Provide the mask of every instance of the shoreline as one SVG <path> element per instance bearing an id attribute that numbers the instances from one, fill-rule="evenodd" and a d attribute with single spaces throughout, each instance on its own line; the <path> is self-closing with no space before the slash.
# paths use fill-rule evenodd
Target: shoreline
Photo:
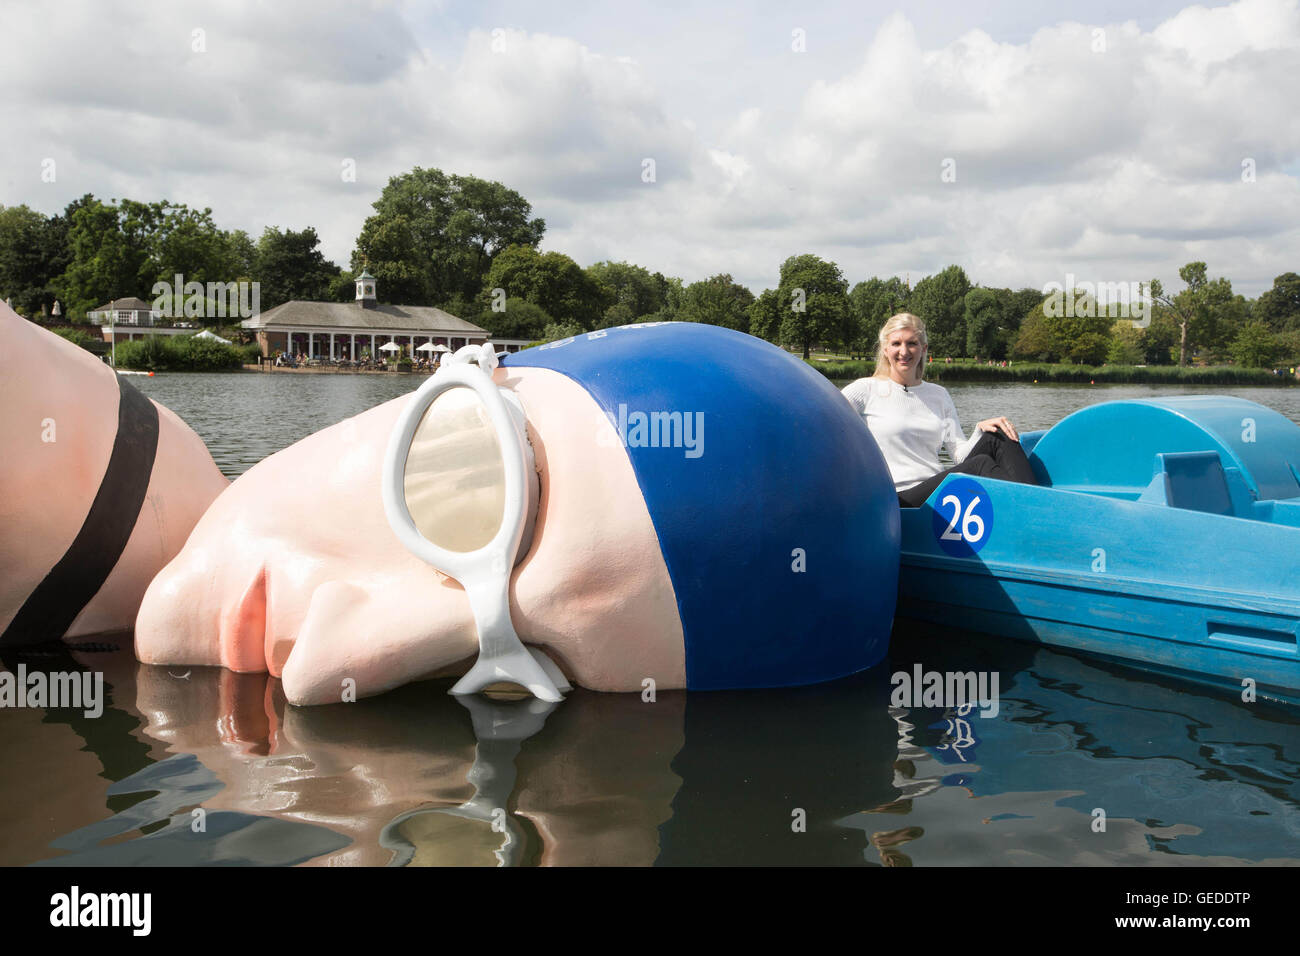
<path id="1" fill-rule="evenodd" d="M 255 372 L 261 374 L 306 374 L 313 375 L 318 374 L 341 375 L 427 375 L 432 374 L 433 370 L 347 369 L 343 369 L 336 367 L 302 367 L 298 368 L 278 367 L 271 365 L 243 364 L 241 370 Z"/>
<path id="2" fill-rule="evenodd" d="M 1013 383 L 1059 385 L 1187 385 L 1201 387 L 1292 387 L 1300 385 L 1300 375 L 1285 374 L 1277 375 L 1266 369 L 1245 369 L 1234 366 L 1089 366 L 1031 363 L 1007 367 L 964 364 L 932 363 L 926 366 L 925 379 L 937 383 Z M 809 365 L 827 378 L 834 381 L 871 377 L 875 370 L 875 361 L 809 361 Z"/>

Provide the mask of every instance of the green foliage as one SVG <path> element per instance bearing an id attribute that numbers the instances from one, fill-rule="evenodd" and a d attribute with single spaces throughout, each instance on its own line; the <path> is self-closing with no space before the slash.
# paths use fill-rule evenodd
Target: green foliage
<path id="1" fill-rule="evenodd" d="M 512 297 L 529 301 L 554 318 L 573 321 L 586 330 L 596 327 L 610 305 L 610 292 L 584 271 L 570 257 L 558 252 L 539 253 L 534 247 L 521 245 L 509 247 L 498 254 L 489 271 L 484 288 L 478 299 L 482 309 L 490 309 L 495 289 L 504 289 L 508 300 Z"/>
<path id="2" fill-rule="evenodd" d="M 993 290 L 975 286 L 964 297 L 964 322 L 966 333 L 965 354 L 970 356 L 990 358 L 998 342 L 998 334 L 1002 311 L 997 295 Z"/>
<path id="3" fill-rule="evenodd" d="M 386 302 L 443 305 L 456 294 L 467 300 L 477 296 L 498 253 L 513 245 L 535 247 L 544 235 L 545 223 L 541 218 L 529 219 L 532 207 L 521 195 L 501 184 L 468 176 L 448 175 L 439 170 L 418 168 L 391 178 L 374 204 L 375 214 L 365 220 L 351 266 L 356 272 L 366 257 L 370 271 L 379 279 L 379 293 Z"/>
<path id="4" fill-rule="evenodd" d="M 507 298 L 504 311 L 494 312 L 490 308 L 478 314 L 473 322 L 489 332 L 494 339 L 522 339 L 531 342 L 542 337 L 546 327 L 555 320 L 538 305 L 521 298 Z"/>
<path id="5" fill-rule="evenodd" d="M 58 229 L 55 221 L 24 205 L 8 207 L 0 206 L 0 298 L 10 298 L 16 311 L 33 318 L 52 305 L 53 297 L 48 284 L 61 270 L 52 233 Z"/>
<path id="6" fill-rule="evenodd" d="M 51 282 L 51 289 L 61 297 L 67 317 L 78 318 L 100 305 L 120 297 L 137 296 L 148 301 L 156 297 L 155 284 L 164 283 L 171 287 L 178 273 L 186 283 L 231 282 L 247 280 L 252 263 L 252 246 L 245 233 L 221 231 L 213 222 L 210 209 L 196 210 L 164 200 L 147 204 L 127 199 L 108 205 L 88 195 L 69 207 L 66 235 L 67 268 Z"/>
<path id="7" fill-rule="evenodd" d="M 1163 306 L 1157 304 L 1152 307 L 1151 323 L 1144 331 L 1142 344 L 1144 355 L 1144 365 L 1171 365 L 1176 361 L 1179 338 L 1179 329 L 1173 313 Z"/>
<path id="8" fill-rule="evenodd" d="M 72 327 L 49 329 L 55 334 L 83 348 L 87 348 L 94 343 L 103 343 L 102 336 L 93 334 L 86 330 Z"/>
<path id="9" fill-rule="evenodd" d="M 812 345 L 817 342 L 832 341 L 850 309 L 846 281 L 837 265 L 810 254 L 789 257 L 782 265 L 777 293 L 777 302 L 781 317 L 778 337 L 783 345 L 800 348 L 805 359 L 809 356 Z"/>
<path id="10" fill-rule="evenodd" d="M 1075 288 L 1059 296 L 1045 297 L 1032 309 L 1022 324 L 1012 351 L 1014 359 L 1048 362 L 1068 361 L 1079 364 L 1094 365 L 1106 361 L 1116 320 L 1104 314 L 1098 315 L 1094 297 Z M 1066 300 L 1064 295 L 1072 295 L 1072 299 Z"/>
<path id="11" fill-rule="evenodd" d="M 965 297 L 971 289 L 971 283 L 960 266 L 951 265 L 938 274 L 921 280 L 911 292 L 908 308 L 926 322 L 930 358 L 965 355 L 967 342 L 965 323 Z"/>
<path id="12" fill-rule="evenodd" d="M 748 310 L 755 300 L 753 294 L 745 287 L 734 282 L 729 274 L 719 274 L 708 279 L 693 283 L 683 290 L 681 307 L 677 314 L 677 320 L 716 325 L 744 332 L 749 331 L 749 319 Z"/>
<path id="13" fill-rule="evenodd" d="M 1067 364 L 1015 363 L 1008 367 L 953 362 L 926 365 L 926 379 L 937 383 L 978 382 L 1004 383 L 1017 382 L 1047 384 L 1154 384 L 1204 386 L 1272 386 L 1297 384 L 1294 378 L 1287 376 L 1279 378 L 1266 369 L 1246 369 L 1234 366 L 1198 367 L 1157 366 L 1141 367 L 1108 365 L 1100 367 Z M 837 381 L 866 377 L 874 373 L 874 362 L 814 362 L 810 364 L 828 378 Z"/>
<path id="14" fill-rule="evenodd" d="M 1271 331 L 1280 333 L 1300 330 L 1300 275 L 1294 272 L 1289 272 L 1275 278 L 1272 288 L 1264 292 L 1257 301 L 1252 317 L 1266 324 Z"/>
<path id="15" fill-rule="evenodd" d="M 540 339 L 531 344 L 535 345 L 542 344 L 580 335 L 586 331 L 576 323 L 571 321 L 553 321 L 546 326 L 541 335 Z"/>
<path id="16" fill-rule="evenodd" d="M 757 297 L 748 309 L 749 327 L 749 334 L 774 344 L 778 341 L 782 316 L 780 310 L 777 290 L 767 289 Z"/>
<path id="17" fill-rule="evenodd" d="M 1015 359 L 1045 362 L 1054 362 L 1060 359 L 1061 354 L 1054 336 L 1048 319 L 1045 315 L 1043 304 L 1041 303 L 1031 311 L 1022 324 L 1012 350 L 1012 355 Z"/>
<path id="18" fill-rule="evenodd" d="M 1272 368 L 1281 350 L 1281 344 L 1265 322 L 1255 321 L 1243 326 L 1231 344 L 1229 350 L 1234 360 L 1244 368 Z"/>
<path id="19" fill-rule="evenodd" d="M 244 353 L 236 347 L 208 339 L 197 339 L 192 336 L 149 335 L 141 339 L 119 343 L 115 349 L 116 363 L 119 368 L 149 371 L 226 371 L 240 368 L 243 363 Z"/>
<path id="20" fill-rule="evenodd" d="M 1108 364 L 1133 366 L 1144 364 L 1143 331 L 1135 327 L 1129 321 L 1116 321 L 1105 360 Z"/>
<path id="21" fill-rule="evenodd" d="M 341 269 L 325 259 L 318 247 L 319 239 L 314 228 L 309 227 L 297 232 L 267 226 L 255 248 L 252 274 L 259 283 L 260 309 L 265 310 L 292 300 L 331 301 L 334 280 L 341 275 Z M 347 276 L 351 300 L 355 298 L 355 276 Z"/>
<path id="22" fill-rule="evenodd" d="M 654 314 L 665 308 L 668 300 L 669 280 L 657 272 L 652 274 L 642 267 L 623 262 L 598 262 L 584 270 L 592 279 L 608 290 L 611 302 L 598 327 L 605 328 L 626 324 Z"/>
<path id="23" fill-rule="evenodd" d="M 1295 329 L 1277 334 L 1276 340 L 1278 349 L 1277 361 L 1289 367 L 1300 365 L 1300 329 Z"/>
<path id="24" fill-rule="evenodd" d="M 854 285 L 849 294 L 850 306 L 854 319 L 854 337 L 842 340 L 841 344 L 852 353 L 874 355 L 878 345 L 879 330 L 891 316 L 907 310 L 908 291 L 902 280 L 895 277 L 884 279 L 874 277 Z"/>
<path id="25" fill-rule="evenodd" d="M 1172 297 L 1166 294 L 1159 279 L 1151 279 L 1150 292 L 1152 299 L 1171 313 L 1178 328 L 1178 364 L 1185 366 L 1190 355 L 1200 348 L 1213 352 L 1222 352 L 1239 328 L 1245 314 L 1245 303 L 1241 296 L 1233 296 L 1230 282 L 1225 278 L 1209 280 L 1206 262 L 1191 262 L 1180 268 L 1178 273 L 1188 287 Z"/>

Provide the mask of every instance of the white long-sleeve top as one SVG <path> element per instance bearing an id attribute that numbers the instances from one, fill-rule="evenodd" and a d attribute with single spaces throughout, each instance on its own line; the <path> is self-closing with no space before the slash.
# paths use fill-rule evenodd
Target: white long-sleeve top
<path id="1" fill-rule="evenodd" d="M 916 386 L 905 387 L 888 378 L 862 378 L 851 383 L 841 391 L 863 418 L 884 456 L 899 493 L 944 470 L 937 454 L 941 447 L 946 449 L 955 463 L 961 463 L 979 438 L 979 428 L 964 438 L 953 401 L 945 388 L 925 381 Z"/>

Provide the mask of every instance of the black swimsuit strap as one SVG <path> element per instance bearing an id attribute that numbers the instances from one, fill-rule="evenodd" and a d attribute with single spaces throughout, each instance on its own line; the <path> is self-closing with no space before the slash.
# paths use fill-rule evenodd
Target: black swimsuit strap
<path id="1" fill-rule="evenodd" d="M 108 465 L 86 519 L 67 551 L 29 596 L 0 638 L 0 647 L 15 647 L 60 640 L 101 587 L 119 560 L 137 520 L 147 492 L 157 449 L 159 423 L 157 410 L 153 403 L 127 382 L 115 375 L 119 385 L 119 406 L 117 432 Z"/>

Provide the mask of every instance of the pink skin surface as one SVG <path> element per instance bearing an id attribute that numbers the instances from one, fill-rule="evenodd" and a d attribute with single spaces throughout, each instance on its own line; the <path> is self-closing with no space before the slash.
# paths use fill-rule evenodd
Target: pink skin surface
<path id="1" fill-rule="evenodd" d="M 145 664 L 218 665 L 242 672 L 267 671 L 282 678 L 285 696 L 294 705 L 338 702 L 354 681 L 356 697 L 372 695 L 433 674 L 465 672 L 477 654 L 478 642 L 468 600 L 461 586 L 406 550 L 387 522 L 380 493 L 382 459 L 393 425 L 410 396 L 401 397 L 317 433 L 255 465 L 212 504 L 181 552 L 149 586 L 136 625 L 136 654 Z M 638 691 L 647 676 L 663 689 L 685 687 L 684 643 L 674 592 L 630 462 L 608 423 L 584 389 L 550 369 L 499 368 L 494 381 L 516 392 L 524 406 L 542 488 L 532 545 L 512 574 L 511 617 L 523 642 L 544 648 L 574 684 L 600 691 Z"/>
<path id="2" fill-rule="evenodd" d="M 0 444 L 4 457 L 0 480 L 0 629 L 6 628 L 29 595 L 64 554 L 84 522 L 106 470 L 117 427 L 118 388 L 113 371 L 90 353 L 26 320 L 0 302 Z M 200 438 L 172 412 L 154 402 L 159 414 L 158 447 L 146 497 L 124 552 L 101 589 L 76 618 L 66 636 L 75 637 L 131 628 L 149 581 L 178 551 L 208 505 L 228 486 Z"/>

